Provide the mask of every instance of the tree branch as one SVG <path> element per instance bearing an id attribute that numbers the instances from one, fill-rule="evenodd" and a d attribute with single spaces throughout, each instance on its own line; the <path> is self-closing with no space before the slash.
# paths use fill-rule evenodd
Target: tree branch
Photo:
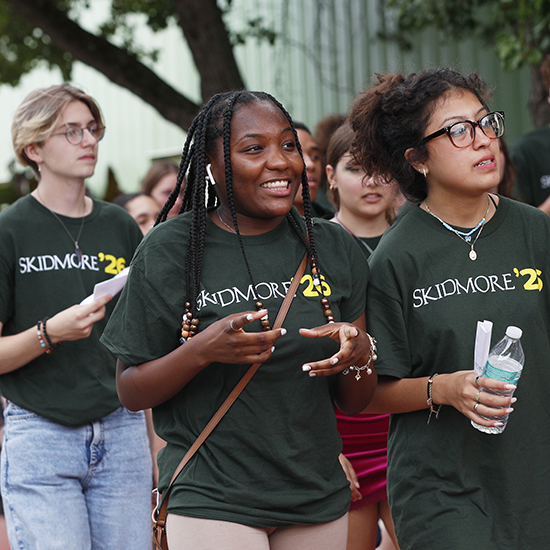
<path id="1" fill-rule="evenodd" d="M 133 92 L 153 107 L 165 118 L 185 130 L 189 127 L 198 110 L 199 106 L 174 89 L 134 56 L 122 49 L 115 46 L 102 37 L 89 33 L 68 17 L 66 13 L 58 9 L 51 0 L 5 0 L 22 16 L 31 24 L 42 29 L 57 47 L 70 53 L 76 59 L 98 70 L 115 83 Z M 201 65 L 196 64 L 203 79 Z M 209 70 L 206 74 L 206 80 L 209 75 Z"/>

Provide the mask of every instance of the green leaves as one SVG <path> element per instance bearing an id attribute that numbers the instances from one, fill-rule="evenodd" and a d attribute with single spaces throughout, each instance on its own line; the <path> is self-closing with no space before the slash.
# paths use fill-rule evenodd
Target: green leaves
<path id="1" fill-rule="evenodd" d="M 404 47 L 410 44 L 412 35 L 420 30 L 430 27 L 434 27 L 442 31 L 445 36 L 451 35 L 457 38 L 474 36 L 494 46 L 503 66 L 507 69 L 517 69 L 525 64 L 538 65 L 546 54 L 550 52 L 550 0 L 387 0 L 387 13 L 393 24 L 393 30 L 386 34 L 386 38 L 395 40 Z"/>
<path id="2" fill-rule="evenodd" d="M 52 68 L 57 67 L 61 72 L 64 80 L 70 80 L 73 59 L 71 55 L 53 46 L 50 38 L 39 29 L 30 25 L 22 18 L 16 15 L 10 5 L 0 0 L 0 82 L 14 86 L 18 84 L 22 76 L 40 65 L 46 65 Z"/>

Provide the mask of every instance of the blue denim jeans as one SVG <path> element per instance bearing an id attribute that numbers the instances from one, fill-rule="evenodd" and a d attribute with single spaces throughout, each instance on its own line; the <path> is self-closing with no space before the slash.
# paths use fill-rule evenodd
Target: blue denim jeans
<path id="1" fill-rule="evenodd" d="M 76 428 L 64 427 L 9 402 L 4 412 L 5 424 L 1 458 L 1 487 L 10 547 L 20 550 L 151 550 L 150 526 L 152 471 L 151 455 L 143 412 L 133 413 L 122 407 L 96 422 Z"/>

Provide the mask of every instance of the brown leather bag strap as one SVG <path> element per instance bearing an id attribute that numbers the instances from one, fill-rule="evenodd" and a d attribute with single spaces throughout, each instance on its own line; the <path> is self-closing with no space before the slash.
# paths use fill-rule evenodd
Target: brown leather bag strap
<path id="1" fill-rule="evenodd" d="M 173 475 L 169 486 L 163 495 L 162 502 L 157 514 L 156 523 L 163 527 L 166 519 L 169 494 L 175 481 L 185 466 L 198 450 L 226 413 L 239 396 L 262 363 L 256 363 L 251 366 L 220 407 L 189 449 L 176 469 Z M 286 294 L 273 326 L 273 330 L 279 328 L 282 324 L 287 314 L 298 287 L 306 266 L 308 257 L 307 252 L 298 268 L 298 269 Z"/>

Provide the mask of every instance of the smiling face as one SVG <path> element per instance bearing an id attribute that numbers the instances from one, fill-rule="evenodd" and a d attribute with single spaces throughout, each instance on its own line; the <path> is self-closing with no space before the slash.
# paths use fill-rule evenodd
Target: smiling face
<path id="1" fill-rule="evenodd" d="M 378 183 L 375 178 L 369 177 L 364 172 L 353 160 L 348 152 L 341 157 L 335 168 L 331 166 L 327 168 L 327 174 L 331 188 L 335 188 L 338 192 L 339 204 L 339 213 L 352 216 L 366 220 L 371 220 L 385 214 L 392 205 L 397 191 L 396 185 Z"/>
<path id="2" fill-rule="evenodd" d="M 73 181 L 81 181 L 93 175 L 97 161 L 98 143 L 97 139 L 91 135 L 88 130 L 84 130 L 83 138 L 80 144 L 74 145 L 68 142 L 64 134 L 68 125 L 75 125 L 85 129 L 96 122 L 88 106 L 82 102 L 77 100 L 68 104 L 63 111 L 57 124 L 51 135 L 43 143 L 30 145 L 25 148 L 26 155 L 37 163 L 40 169 L 41 181 L 53 178 L 58 180 Z"/>
<path id="3" fill-rule="evenodd" d="M 419 169 L 426 168 L 429 195 L 437 194 L 449 197 L 465 196 L 476 197 L 489 191 L 499 183 L 500 148 L 498 139 L 490 139 L 477 127 L 472 145 L 459 149 L 453 145 L 447 135 L 442 135 L 428 142 L 428 158 Z M 429 135 L 446 126 L 462 120 L 478 121 L 488 111 L 472 92 L 454 90 L 444 97 L 440 103 L 435 107 L 424 135 Z"/>
<path id="4" fill-rule="evenodd" d="M 257 234 L 269 231 L 280 223 L 290 210 L 294 196 L 299 186 L 304 164 L 298 151 L 293 131 L 289 122 L 277 106 L 267 101 L 259 101 L 248 104 L 237 105 L 231 121 L 231 137 L 230 142 L 234 200 L 240 232 L 244 234 Z M 222 138 L 218 138 L 213 153 L 209 156 L 220 202 L 219 213 L 230 225 L 232 217 L 226 190 Z"/>

